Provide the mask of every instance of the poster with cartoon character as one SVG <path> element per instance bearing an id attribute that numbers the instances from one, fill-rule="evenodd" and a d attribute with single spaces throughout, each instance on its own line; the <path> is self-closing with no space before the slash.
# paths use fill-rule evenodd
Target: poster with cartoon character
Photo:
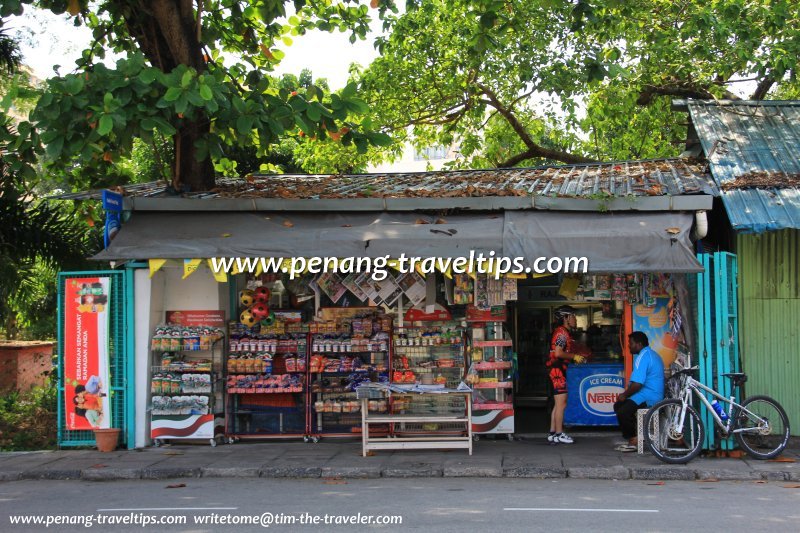
<path id="1" fill-rule="evenodd" d="M 66 428 L 70 430 L 86 430 L 112 427 L 109 391 L 109 299 L 111 279 L 106 277 L 91 278 L 66 278 L 64 294 L 64 392 Z"/>

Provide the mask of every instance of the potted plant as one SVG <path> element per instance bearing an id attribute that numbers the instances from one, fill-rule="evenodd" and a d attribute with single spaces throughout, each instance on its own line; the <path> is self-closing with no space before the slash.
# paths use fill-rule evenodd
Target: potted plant
<path id="1" fill-rule="evenodd" d="M 95 428 L 94 432 L 97 449 L 101 452 L 113 452 L 117 447 L 121 430 L 118 428 Z"/>

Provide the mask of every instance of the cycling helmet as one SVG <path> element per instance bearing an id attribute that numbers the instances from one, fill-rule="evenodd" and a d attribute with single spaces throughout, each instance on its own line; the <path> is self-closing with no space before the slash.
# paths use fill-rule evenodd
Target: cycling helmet
<path id="1" fill-rule="evenodd" d="M 558 322 L 562 320 L 567 316 L 576 314 L 576 309 L 568 305 L 564 305 L 557 308 L 554 313 L 555 318 Z"/>

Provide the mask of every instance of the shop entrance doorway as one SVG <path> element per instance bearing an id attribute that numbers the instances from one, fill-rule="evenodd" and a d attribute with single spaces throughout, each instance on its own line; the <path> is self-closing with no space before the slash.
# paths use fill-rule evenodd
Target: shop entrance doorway
<path id="1" fill-rule="evenodd" d="M 562 305 L 568 304 L 576 309 L 577 325 L 574 338 L 590 356 L 591 362 L 621 362 L 620 334 L 622 326 L 622 306 L 609 301 L 582 301 L 568 300 L 559 296 L 555 278 L 550 280 L 546 278 L 541 280 L 531 280 L 529 286 L 520 286 L 519 300 L 510 306 L 509 325 L 518 359 L 518 374 L 515 384 L 515 406 L 519 411 L 519 433 L 548 431 L 549 423 L 549 413 L 552 406 L 552 395 L 545 365 L 549 354 L 555 309 Z"/>

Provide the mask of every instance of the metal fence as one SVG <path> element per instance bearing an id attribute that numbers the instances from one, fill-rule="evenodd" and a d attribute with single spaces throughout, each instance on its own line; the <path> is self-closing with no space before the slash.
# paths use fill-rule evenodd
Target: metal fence
<path id="1" fill-rule="evenodd" d="M 121 442 L 131 448 L 133 444 L 133 427 L 134 423 L 133 408 L 134 393 L 133 388 L 133 360 L 132 339 L 129 335 L 129 322 L 132 318 L 133 299 L 132 294 L 132 270 L 127 270 L 106 271 L 61 272 L 58 276 L 58 406 L 57 416 L 59 447 L 73 447 L 92 446 L 96 443 L 92 430 L 71 430 L 66 428 L 64 388 L 64 357 L 65 335 L 70 334 L 64 330 L 65 314 L 64 305 L 65 283 L 68 278 L 110 277 L 111 281 L 109 300 L 109 335 L 110 381 L 109 394 L 112 412 L 112 426 L 121 429 Z"/>

